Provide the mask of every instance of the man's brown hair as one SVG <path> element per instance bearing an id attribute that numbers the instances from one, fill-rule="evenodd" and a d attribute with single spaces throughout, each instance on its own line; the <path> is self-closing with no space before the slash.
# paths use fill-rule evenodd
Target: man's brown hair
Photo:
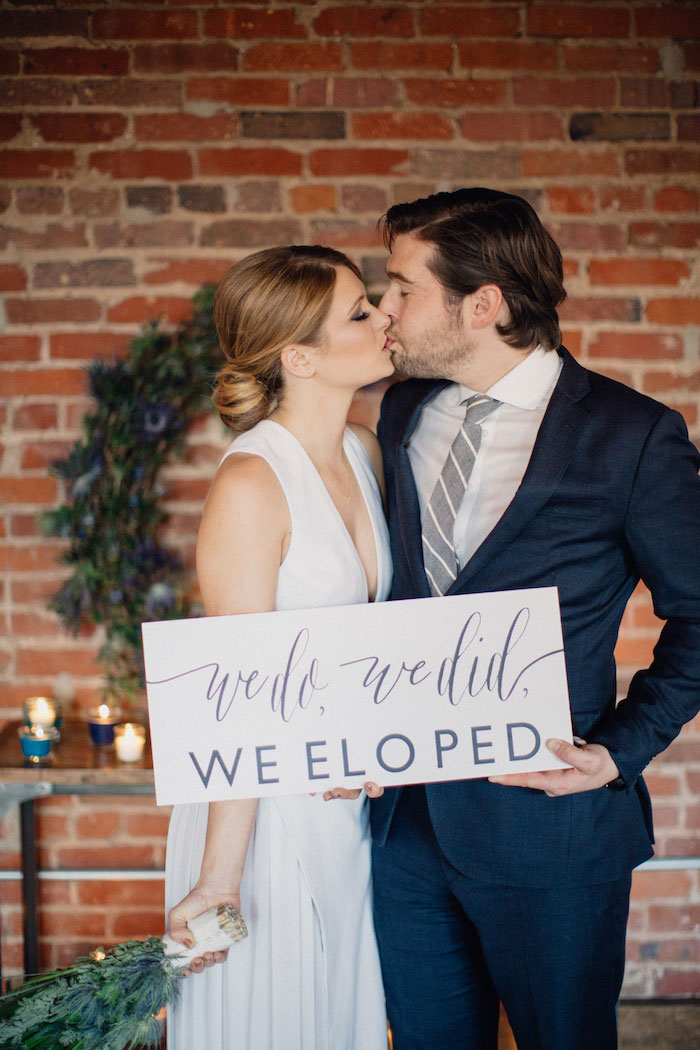
<path id="1" fill-rule="evenodd" d="M 398 204 L 389 209 L 382 221 L 384 239 L 389 250 L 397 236 L 409 233 L 435 246 L 428 265 L 445 290 L 448 300 L 456 304 L 485 284 L 495 284 L 500 288 L 510 312 L 509 323 L 496 326 L 500 336 L 509 345 L 522 349 L 540 344 L 546 349 L 554 349 L 562 343 L 556 308 L 565 297 L 561 251 L 542 224 L 533 208 L 521 197 L 485 188 L 470 188 L 440 193 L 409 203 Z"/>

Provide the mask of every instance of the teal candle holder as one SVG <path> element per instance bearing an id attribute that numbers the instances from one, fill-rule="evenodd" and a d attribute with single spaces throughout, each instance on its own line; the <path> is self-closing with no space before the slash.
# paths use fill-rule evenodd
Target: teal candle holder
<path id="1" fill-rule="evenodd" d="M 41 727 L 21 726 L 18 731 L 22 753 L 24 757 L 33 763 L 38 764 L 49 760 L 51 756 L 52 746 L 59 736 L 58 730 L 52 727 L 45 729 Z"/>

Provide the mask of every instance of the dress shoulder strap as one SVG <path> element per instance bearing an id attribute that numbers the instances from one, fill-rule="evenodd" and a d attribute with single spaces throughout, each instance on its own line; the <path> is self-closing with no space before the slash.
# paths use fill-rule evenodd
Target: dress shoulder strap
<path id="1" fill-rule="evenodd" d="M 303 531 L 314 528 L 314 507 L 318 508 L 317 478 L 303 449 L 296 439 L 286 428 L 267 418 L 234 439 L 221 460 L 235 453 L 242 453 L 258 456 L 265 460 L 274 472 L 283 490 L 287 502 L 294 531 L 299 528 Z"/>

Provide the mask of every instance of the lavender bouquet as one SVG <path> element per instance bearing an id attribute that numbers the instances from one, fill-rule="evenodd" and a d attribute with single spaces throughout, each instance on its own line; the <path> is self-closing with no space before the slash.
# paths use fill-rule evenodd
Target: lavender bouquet
<path id="1" fill-rule="evenodd" d="M 0 998 L 0 1050 L 128 1050 L 135 1047 L 156 1048 L 160 1040 L 161 1028 L 157 1016 L 162 1007 L 175 1002 L 182 973 L 192 960 L 208 951 L 225 950 L 248 935 L 246 925 L 241 915 L 229 905 L 221 905 L 190 921 L 189 926 L 197 942 L 191 950 L 167 937 L 124 942 L 107 951 L 98 948 L 86 957 L 77 959 L 72 966 L 32 978 L 15 991 Z"/>

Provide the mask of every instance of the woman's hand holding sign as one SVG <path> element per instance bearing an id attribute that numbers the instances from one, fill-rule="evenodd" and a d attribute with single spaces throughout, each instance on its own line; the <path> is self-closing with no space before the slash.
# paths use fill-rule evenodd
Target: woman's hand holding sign
<path id="1" fill-rule="evenodd" d="M 324 800 L 328 801 L 334 799 L 347 799 L 352 800 L 357 798 L 360 794 L 361 789 L 348 789 L 339 787 L 324 792 L 323 796 Z M 379 798 L 384 792 L 384 788 L 369 780 L 363 785 L 365 792 L 369 798 Z"/>

